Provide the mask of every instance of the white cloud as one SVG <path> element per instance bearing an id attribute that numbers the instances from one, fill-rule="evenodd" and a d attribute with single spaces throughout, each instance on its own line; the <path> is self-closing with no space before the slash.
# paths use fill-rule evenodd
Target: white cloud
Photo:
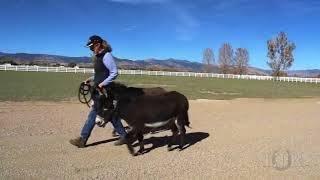
<path id="1" fill-rule="evenodd" d="M 320 9 L 320 2 L 318 1 L 312 1 L 294 0 L 280 0 L 275 4 L 277 5 L 284 10 L 289 14 L 294 14 L 298 12 L 302 15 L 308 13 L 318 13 Z"/>
<path id="2" fill-rule="evenodd" d="M 176 27 L 175 31 L 177 34 L 177 39 L 181 41 L 189 42 L 193 40 L 195 35 L 196 35 L 196 30 L 194 29 L 188 29 L 184 27 Z"/>
<path id="3" fill-rule="evenodd" d="M 285 11 L 290 11 L 291 14 L 295 14 L 296 12 L 307 13 L 305 12 L 310 12 L 319 11 L 320 7 L 320 1 L 295 0 L 268 0 L 263 1 L 255 0 L 229 0 L 227 1 L 223 0 L 218 0 L 213 3 L 212 7 L 214 10 L 221 11 L 225 11 L 232 8 L 239 8 L 244 9 L 248 8 L 263 7 L 266 5 L 272 6 L 276 9 L 280 8 L 281 9 Z"/>
<path id="4" fill-rule="evenodd" d="M 198 28 L 200 25 L 200 23 L 196 16 L 194 15 L 188 7 L 183 4 L 180 4 L 172 2 L 168 4 L 168 10 L 173 14 L 173 18 L 176 18 L 177 24 L 176 22 L 174 31 L 175 30 L 177 37 L 178 40 L 185 41 L 191 41 L 193 40 L 197 33 Z"/>
<path id="5" fill-rule="evenodd" d="M 178 3 L 178 1 L 172 0 L 108 0 L 108 1 L 127 4 L 153 4 L 158 3 L 162 5 L 161 9 L 168 12 L 173 15 L 172 16 L 172 20 L 175 21 L 173 28 L 173 32 L 176 33 L 176 37 L 178 40 L 185 41 L 192 41 L 196 35 L 197 29 L 200 25 L 200 24 L 197 18 L 193 15 L 188 7 L 183 3 Z M 133 31 L 138 27 L 134 26 L 127 26 L 123 28 L 123 31 Z"/>
<path id="6" fill-rule="evenodd" d="M 133 31 L 138 28 L 136 27 L 138 26 L 133 25 L 129 26 L 127 26 L 123 28 L 123 31 Z"/>
<path id="7" fill-rule="evenodd" d="M 221 0 L 214 2 L 212 6 L 213 10 L 220 11 L 225 11 L 232 8 L 239 8 L 243 9 L 248 8 L 253 8 L 257 6 L 262 3 L 263 5 L 263 1 L 255 0 L 227 0 L 229 1 L 222 0 L 224 1 Z M 269 0 L 271 1 L 273 0 Z"/>
<path id="8" fill-rule="evenodd" d="M 171 0 L 109 0 L 109 1 L 121 3 L 137 4 L 146 3 L 164 3 L 169 1 Z"/>

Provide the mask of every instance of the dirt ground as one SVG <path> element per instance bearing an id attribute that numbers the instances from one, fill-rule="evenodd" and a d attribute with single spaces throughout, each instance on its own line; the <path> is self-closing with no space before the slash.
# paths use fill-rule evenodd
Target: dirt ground
<path id="1" fill-rule="evenodd" d="M 110 123 L 104 128 L 95 127 L 89 142 L 89 147 L 80 150 L 69 144 L 68 140 L 78 135 L 89 110 L 85 105 L 75 102 L 0 102 L 0 179 L 320 179 L 320 99 L 284 99 L 276 100 L 254 99 L 238 99 L 236 100 L 200 100 L 190 101 L 189 115 L 192 129 L 187 129 L 187 140 L 189 144 L 183 151 L 176 150 L 168 152 L 166 146 L 166 142 L 171 133 L 167 132 L 146 135 L 146 148 L 151 151 L 141 156 L 132 157 L 125 146 L 113 146 L 115 139 L 111 135 L 112 129 Z"/>

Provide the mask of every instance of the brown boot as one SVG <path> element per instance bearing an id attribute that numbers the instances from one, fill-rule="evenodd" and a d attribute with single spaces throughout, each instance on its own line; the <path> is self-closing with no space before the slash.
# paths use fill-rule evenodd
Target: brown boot
<path id="1" fill-rule="evenodd" d="M 81 137 L 77 137 L 79 138 L 72 139 L 68 141 L 73 145 L 78 147 L 79 148 L 85 148 L 86 144 L 86 142 L 87 140 Z"/>
<path id="2" fill-rule="evenodd" d="M 126 144 L 126 142 L 125 138 L 121 138 L 114 143 L 115 146 L 119 146 L 125 144 Z"/>
<path id="3" fill-rule="evenodd" d="M 113 130 L 112 133 L 112 137 L 117 137 L 118 136 L 115 130 Z"/>

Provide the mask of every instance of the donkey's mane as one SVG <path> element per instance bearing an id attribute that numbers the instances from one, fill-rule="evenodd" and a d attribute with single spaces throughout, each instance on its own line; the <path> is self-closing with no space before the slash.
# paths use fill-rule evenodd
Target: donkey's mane
<path id="1" fill-rule="evenodd" d="M 110 88 L 115 89 L 113 88 L 118 89 L 124 89 L 129 88 L 127 86 L 119 82 L 111 82 L 109 85 Z"/>

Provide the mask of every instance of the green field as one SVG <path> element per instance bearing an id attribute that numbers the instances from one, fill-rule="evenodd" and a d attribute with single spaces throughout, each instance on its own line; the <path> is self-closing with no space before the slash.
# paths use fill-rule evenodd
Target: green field
<path id="1" fill-rule="evenodd" d="M 154 87 L 159 86 L 169 90 L 175 90 L 184 94 L 190 99 L 223 99 L 246 98 L 292 98 L 315 97 L 320 97 L 320 84 L 283 82 L 248 80 L 225 79 L 209 78 L 181 77 L 155 76 L 139 75 L 120 75 L 117 80 L 127 85 L 141 87 Z M 0 78 L 1 83 L 0 94 L 0 101 L 25 101 L 36 100 L 52 101 L 71 100 L 77 100 L 77 93 L 79 84 L 85 79 L 90 76 L 90 74 L 72 73 L 57 73 L 35 72 L 26 72 L 0 71 Z"/>

